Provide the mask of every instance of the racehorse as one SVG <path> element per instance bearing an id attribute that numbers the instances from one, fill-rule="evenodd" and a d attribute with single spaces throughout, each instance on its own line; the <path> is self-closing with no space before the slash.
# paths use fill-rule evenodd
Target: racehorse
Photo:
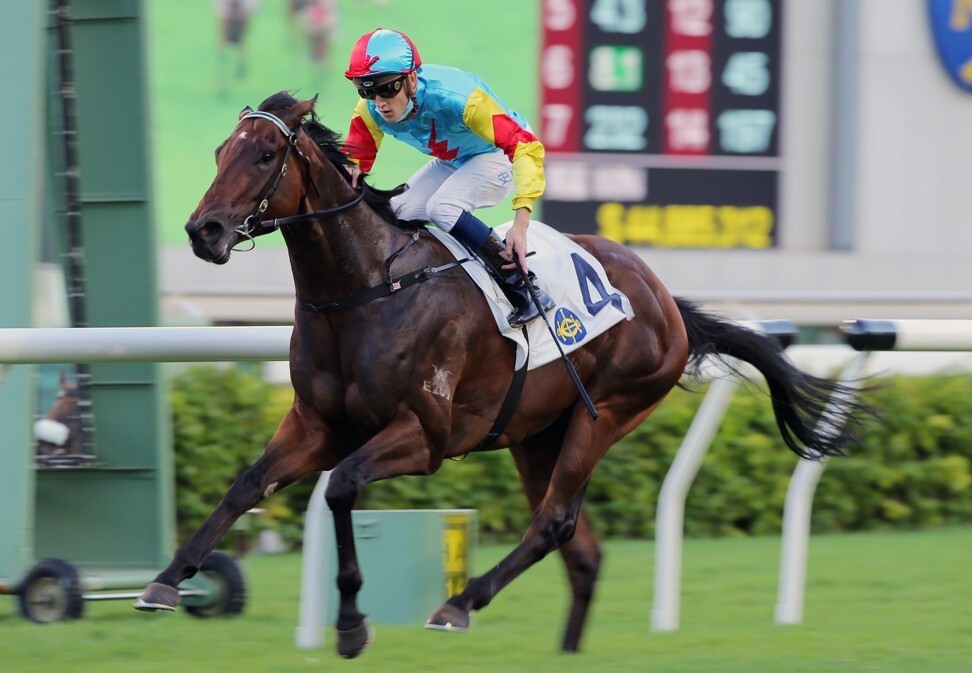
<path id="1" fill-rule="evenodd" d="M 481 293 L 437 239 L 396 221 L 388 204 L 389 193 L 352 188 L 337 135 L 317 121 L 314 99 L 300 101 L 283 91 L 266 99 L 255 113 L 246 107 L 231 135 L 216 150 L 217 175 L 185 226 L 195 256 L 216 264 L 227 264 L 235 247 L 261 234 L 279 229 L 287 246 L 297 293 L 289 366 L 296 399 L 259 459 L 236 479 L 216 509 L 136 602 L 136 609 L 173 610 L 178 602 L 177 584 L 192 576 L 239 516 L 275 491 L 314 471 L 332 470 L 325 499 L 333 514 L 338 560 L 339 611 L 336 623 L 338 654 L 351 658 L 363 652 L 373 633 L 355 601 L 362 582 L 356 555 L 351 512 L 362 486 L 401 475 L 428 475 L 437 471 L 445 459 L 464 456 L 488 438 L 484 450 L 510 448 L 534 515 L 520 543 L 498 564 L 434 610 L 426 626 L 459 632 L 468 628 L 470 611 L 484 608 L 502 588 L 551 551 L 561 550 L 573 597 L 562 645 L 566 651 L 578 650 L 602 555 L 581 510 L 585 489 L 599 461 L 612 445 L 647 418 L 686 372 L 708 356 L 749 362 L 766 378 L 778 427 L 787 446 L 802 458 L 840 455 L 867 408 L 837 382 L 808 375 L 790 363 L 775 340 L 674 298 L 644 262 L 626 247 L 596 236 L 571 237 L 603 264 L 611 284 L 628 297 L 635 315 L 568 355 L 598 416 L 590 413 L 562 363 L 556 361 L 529 371 L 515 412 L 497 437 L 486 438 L 513 379 L 514 345 L 501 335 Z M 444 369 L 452 375 L 441 381 L 448 391 L 422 385 Z M 840 434 L 819 428 L 845 428 Z"/>

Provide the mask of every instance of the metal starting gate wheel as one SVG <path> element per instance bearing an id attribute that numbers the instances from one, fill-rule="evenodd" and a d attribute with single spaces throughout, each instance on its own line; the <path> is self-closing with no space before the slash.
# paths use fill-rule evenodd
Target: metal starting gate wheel
<path id="1" fill-rule="evenodd" d="M 84 604 L 78 571 L 73 565 L 63 560 L 51 558 L 39 561 L 26 576 L 20 586 L 18 591 L 20 612 L 23 617 L 39 624 L 45 624 L 68 619 L 76 619 L 82 616 Z"/>

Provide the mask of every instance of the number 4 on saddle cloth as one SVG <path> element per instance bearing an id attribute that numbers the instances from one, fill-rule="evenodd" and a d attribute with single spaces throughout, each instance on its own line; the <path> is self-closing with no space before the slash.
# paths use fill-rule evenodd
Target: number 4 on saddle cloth
<path id="1" fill-rule="evenodd" d="M 557 307 L 546 314 L 564 352 L 568 353 L 580 347 L 623 320 L 631 320 L 634 314 L 628 299 L 610 284 L 600 262 L 567 237 L 541 222 L 533 220 L 529 226 L 528 241 L 532 253 L 527 262 L 546 292 L 556 301 Z M 527 335 L 519 328 L 510 327 L 506 319 L 512 308 L 506 296 L 481 264 L 466 263 L 461 266 L 484 293 L 500 332 L 517 344 L 516 369 L 520 369 L 526 359 L 527 337 L 529 345 L 528 369 L 532 370 L 560 358 L 560 353 L 542 319 L 535 320 L 527 326 Z M 468 251 L 453 238 L 432 226 L 427 230 L 439 240 L 459 259 L 470 257 Z M 512 222 L 494 228 L 503 239 Z"/>

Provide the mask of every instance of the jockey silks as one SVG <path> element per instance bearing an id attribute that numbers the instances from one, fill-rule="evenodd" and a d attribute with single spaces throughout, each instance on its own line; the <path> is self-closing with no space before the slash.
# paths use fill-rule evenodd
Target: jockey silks
<path id="1" fill-rule="evenodd" d="M 496 152 L 504 153 L 513 166 L 514 178 L 513 208 L 525 207 L 532 209 L 532 203 L 542 195 L 545 184 L 543 172 L 544 149 L 524 118 L 505 104 L 481 78 L 458 69 L 436 65 L 423 65 L 417 71 L 417 114 L 404 121 L 386 122 L 372 100 L 361 99 L 356 106 L 343 150 L 367 173 L 371 170 L 384 135 L 389 135 L 427 154 L 459 167 L 477 155 Z"/>

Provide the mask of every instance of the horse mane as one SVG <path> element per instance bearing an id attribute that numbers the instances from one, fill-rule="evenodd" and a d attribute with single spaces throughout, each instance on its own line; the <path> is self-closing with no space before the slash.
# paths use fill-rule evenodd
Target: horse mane
<path id="1" fill-rule="evenodd" d="M 340 169 L 339 173 L 350 183 L 350 174 L 344 169 L 353 163 L 342 149 L 342 140 L 341 135 L 322 124 L 312 109 L 309 119 L 302 122 L 301 127 L 322 151 L 327 160 Z M 388 190 L 372 188 L 363 178 L 359 178 L 359 184 L 363 184 L 366 191 L 364 199 L 385 221 L 397 227 L 402 227 L 402 223 L 396 216 L 389 203 L 391 198 L 405 190 L 405 186 L 401 186 Z M 290 108 L 299 102 L 293 95 L 286 91 L 282 91 L 270 96 L 261 103 L 257 110 L 268 112 Z"/>

